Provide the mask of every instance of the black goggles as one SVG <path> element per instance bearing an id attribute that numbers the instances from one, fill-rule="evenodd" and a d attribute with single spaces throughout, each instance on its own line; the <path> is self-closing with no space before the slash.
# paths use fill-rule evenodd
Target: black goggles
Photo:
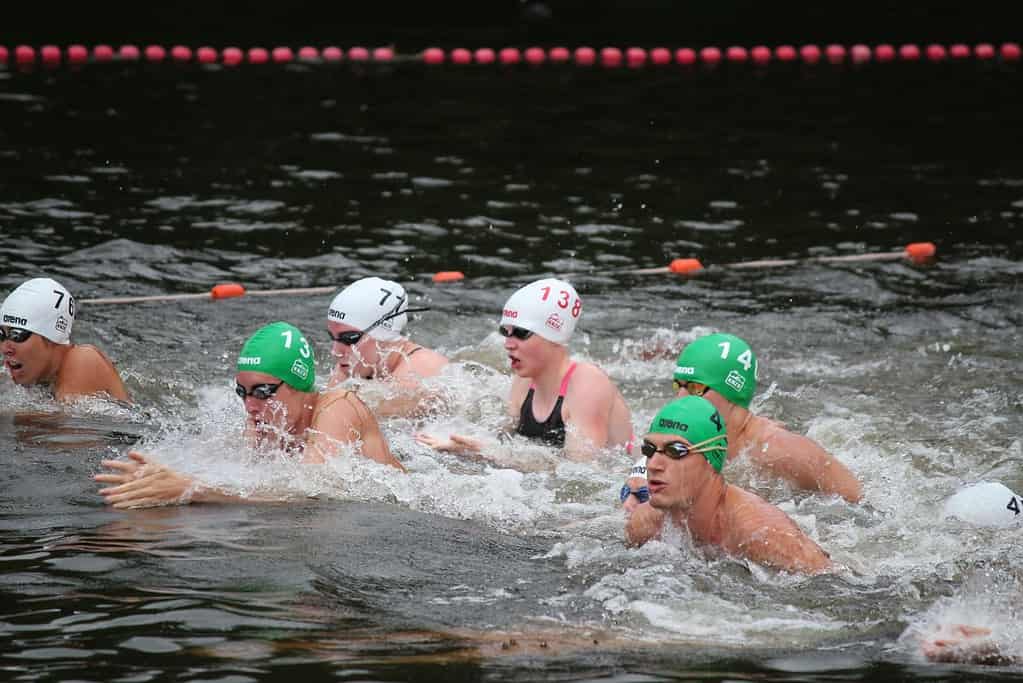
<path id="1" fill-rule="evenodd" d="M 530 338 L 534 333 L 531 331 L 520 327 L 506 326 L 503 325 L 498 328 L 500 335 L 506 338 L 509 337 L 513 337 L 519 340 L 524 341 Z"/>
<path id="2" fill-rule="evenodd" d="M 648 441 L 643 441 L 641 448 L 641 452 L 645 457 L 650 458 L 654 456 L 657 452 L 663 453 L 671 459 L 678 460 L 690 454 L 694 450 L 687 444 L 680 441 L 673 441 L 665 443 L 663 447 L 659 449 L 656 445 Z"/>
<path id="3" fill-rule="evenodd" d="M 238 396 L 244 400 L 246 397 L 251 396 L 258 400 L 265 401 L 275 394 L 284 383 L 283 381 L 276 384 L 266 383 L 254 385 L 251 389 L 247 389 L 237 382 L 235 390 Z"/>
<path id="4" fill-rule="evenodd" d="M 341 332 L 335 335 L 328 330 L 328 336 L 335 342 L 350 346 L 357 344 L 363 336 L 384 322 L 398 316 L 406 313 L 428 311 L 428 307 L 420 308 L 408 308 L 394 311 L 382 317 L 363 330 L 352 330 Z"/>
<path id="5" fill-rule="evenodd" d="M 8 340 L 19 344 L 25 342 L 32 336 L 33 332 L 24 328 L 12 327 L 0 327 L 0 342 Z"/>

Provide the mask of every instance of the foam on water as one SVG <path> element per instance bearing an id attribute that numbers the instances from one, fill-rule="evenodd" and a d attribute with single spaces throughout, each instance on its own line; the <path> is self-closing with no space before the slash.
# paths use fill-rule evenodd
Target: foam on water
<path id="1" fill-rule="evenodd" d="M 824 642 L 864 627 L 863 614 L 848 618 L 840 604 L 866 589 L 922 608 L 941 595 L 933 577 L 955 581 L 967 566 L 993 561 L 1020 542 L 1020 528 L 1001 533 L 943 518 L 941 506 L 968 478 L 990 469 L 993 459 L 1011 458 L 1020 445 L 976 447 L 966 436 L 999 425 L 998 408 L 1007 406 L 1000 392 L 972 392 L 960 405 L 961 422 L 945 424 L 942 413 L 914 412 L 906 429 L 906 412 L 890 411 L 885 399 L 840 384 L 823 398 L 818 388 L 794 383 L 808 368 L 782 364 L 762 386 L 751 408 L 759 414 L 791 420 L 789 427 L 816 440 L 864 480 L 864 503 L 853 506 L 838 498 L 801 493 L 764 475 L 746 457 L 729 464 L 725 477 L 779 506 L 832 556 L 838 568 L 835 576 L 810 578 L 786 575 L 694 546 L 685 533 L 674 530 L 640 548 L 626 548 L 617 494 L 632 459 L 612 449 L 587 464 L 566 462 L 551 450 L 515 437 L 500 440 L 494 435 L 509 423 L 505 401 L 510 385 L 500 336 L 489 331 L 479 341 L 448 352 L 457 361 L 424 385 L 436 397 L 427 418 L 394 418 L 381 424 L 394 452 L 408 469 L 407 475 L 359 457 L 358 444 L 342 447 L 338 456 L 323 465 L 305 465 L 287 453 L 247 447 L 243 439 L 244 411 L 226 383 L 197 388 L 195 405 L 173 402 L 149 415 L 156 432 L 135 447 L 166 464 L 227 491 L 284 500 L 353 500 L 392 503 L 427 513 L 477 522 L 498 530 L 550 539 L 550 550 L 538 559 L 564 563 L 570 579 L 537 603 L 537 618 L 550 618 L 552 612 L 565 623 L 589 624 L 593 607 L 614 627 L 640 640 L 685 642 L 730 647 L 788 647 Z M 576 356 L 599 363 L 622 388 L 633 411 L 635 433 L 641 436 L 656 410 L 671 397 L 669 382 L 678 348 L 712 329 L 697 326 L 687 330 L 657 329 L 645 339 L 597 343 L 580 334 Z M 486 441 L 487 461 L 433 452 L 413 439 L 416 432 L 468 434 Z M 884 362 L 866 361 L 837 371 L 825 361 L 809 370 L 845 382 L 883 370 Z M 35 390 L 0 392 L 0 407 L 17 411 L 37 408 L 46 398 Z M 393 387 L 370 381 L 357 389 L 369 405 L 393 396 Z M 493 601 L 501 597 L 470 593 L 466 600 Z M 954 440 L 966 450 L 950 454 L 946 445 Z"/>

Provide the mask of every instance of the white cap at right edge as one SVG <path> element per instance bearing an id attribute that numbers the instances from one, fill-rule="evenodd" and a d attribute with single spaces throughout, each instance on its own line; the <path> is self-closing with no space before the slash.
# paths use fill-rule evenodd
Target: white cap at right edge
<path id="1" fill-rule="evenodd" d="M 564 345 L 570 340 L 582 311 L 582 303 L 576 290 L 567 282 L 553 278 L 546 278 L 529 284 L 516 291 L 505 303 L 500 324 L 513 326 L 527 329 L 552 342 Z"/>
<path id="2" fill-rule="evenodd" d="M 1023 523 L 1023 498 L 1004 485 L 998 482 L 980 482 L 960 490 L 945 502 L 943 511 L 944 517 L 955 517 L 967 522 L 981 526 L 1003 527 Z"/>
<path id="3" fill-rule="evenodd" d="M 68 290 L 51 278 L 34 278 L 17 287 L 4 301 L 0 308 L 0 324 L 5 326 L 23 328 L 40 335 L 58 344 L 66 345 L 70 343 L 70 336 L 75 316 L 75 302 Z"/>

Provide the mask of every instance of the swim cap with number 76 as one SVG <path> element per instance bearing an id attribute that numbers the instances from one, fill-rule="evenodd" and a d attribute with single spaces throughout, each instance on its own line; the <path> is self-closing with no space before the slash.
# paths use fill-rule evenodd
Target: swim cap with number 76
<path id="1" fill-rule="evenodd" d="M 566 345 L 571 337 L 581 314 L 582 302 L 574 287 L 565 281 L 553 278 L 547 278 L 530 283 L 513 293 L 504 306 L 500 324 L 524 328 L 554 343 Z"/>
<path id="2" fill-rule="evenodd" d="M 285 322 L 275 322 L 259 329 L 246 341 L 239 355 L 237 366 L 238 372 L 249 371 L 265 373 L 283 381 L 298 391 L 311 392 L 315 381 L 315 360 L 313 352 L 305 337 L 297 327 Z"/>
<path id="3" fill-rule="evenodd" d="M 677 359 L 673 378 L 680 382 L 696 382 L 706 385 L 730 401 L 744 408 L 748 408 L 756 389 L 758 370 L 757 360 L 747 342 L 733 335 L 718 333 L 699 338 L 686 346 Z"/>

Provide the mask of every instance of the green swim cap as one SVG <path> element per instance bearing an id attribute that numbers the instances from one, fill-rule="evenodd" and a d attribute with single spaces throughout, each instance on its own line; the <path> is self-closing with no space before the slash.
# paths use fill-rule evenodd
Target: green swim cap
<path id="1" fill-rule="evenodd" d="M 718 333 L 699 338 L 685 347 L 678 357 L 673 378 L 680 382 L 699 382 L 718 392 L 728 400 L 744 408 L 748 408 L 756 389 L 758 370 L 758 361 L 747 342 L 733 335 Z"/>
<path id="2" fill-rule="evenodd" d="M 315 360 L 313 351 L 306 339 L 298 328 L 286 322 L 275 322 L 259 329 L 246 341 L 239 355 L 237 366 L 237 371 L 253 371 L 268 374 L 285 382 L 298 391 L 307 392 L 312 391 L 315 379 Z"/>
<path id="3" fill-rule="evenodd" d="M 716 408 L 706 399 L 696 396 L 686 396 L 670 402 L 657 413 L 650 426 L 649 433 L 666 434 L 675 434 L 683 437 L 700 452 L 717 472 L 721 471 L 727 456 L 727 447 L 726 426 L 722 417 Z"/>

